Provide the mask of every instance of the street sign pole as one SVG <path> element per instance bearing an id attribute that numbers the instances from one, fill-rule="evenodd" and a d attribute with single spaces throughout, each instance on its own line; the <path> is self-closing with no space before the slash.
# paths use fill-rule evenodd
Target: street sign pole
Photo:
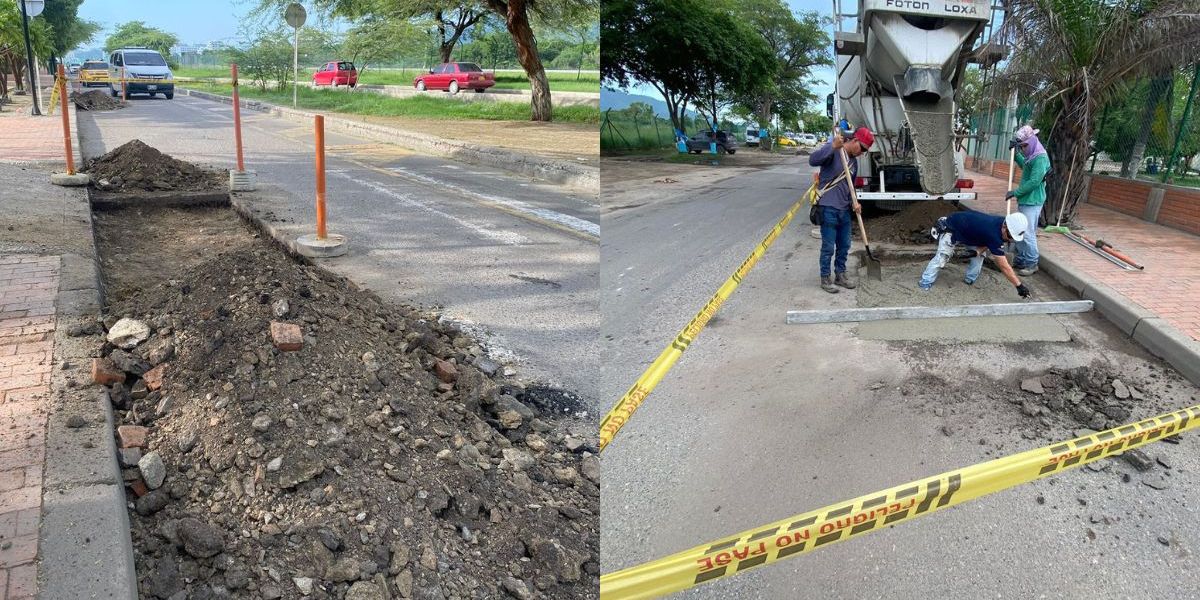
<path id="1" fill-rule="evenodd" d="M 293 2 L 286 7 L 284 14 L 285 21 L 289 26 L 293 27 L 295 31 L 293 61 L 293 108 L 297 108 L 298 68 L 298 58 L 299 30 L 306 21 L 306 12 L 304 8 L 301 4 Z"/>
<path id="2" fill-rule="evenodd" d="M 25 0 L 20 0 L 22 16 L 22 25 L 27 57 L 28 79 L 28 85 L 32 100 L 32 115 L 37 116 L 41 116 L 37 94 L 35 75 L 35 66 L 33 58 L 32 48 L 29 34 L 28 21 L 29 16 Z"/>

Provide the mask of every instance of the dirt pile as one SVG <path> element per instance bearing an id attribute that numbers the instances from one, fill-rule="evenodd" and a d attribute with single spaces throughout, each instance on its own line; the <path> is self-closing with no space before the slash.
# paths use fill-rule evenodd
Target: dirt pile
<path id="1" fill-rule="evenodd" d="M 93 90 L 85 92 L 71 92 L 70 97 L 78 109 L 94 111 L 97 110 L 104 111 L 117 109 L 125 107 L 117 98 L 112 97 L 108 92 L 99 90 Z"/>
<path id="2" fill-rule="evenodd" d="M 865 223 L 870 240 L 886 243 L 927 245 L 934 243 L 929 232 L 939 218 L 960 210 L 950 202 L 937 200 L 911 202 L 909 206 L 899 212 L 871 219 Z"/>
<path id="3" fill-rule="evenodd" d="M 178 272 L 111 307 L 106 321 L 88 329 L 108 332 L 96 377 L 106 380 L 117 420 L 120 457 L 133 509 L 130 516 L 142 598 L 597 598 L 599 570 L 599 468 L 593 424 L 559 418 L 563 398 L 507 380 L 470 337 L 415 311 L 392 307 L 317 270 L 294 263 L 273 248 L 236 249 Z M 286 353 L 278 348 L 289 334 L 304 347 Z"/>
<path id="4" fill-rule="evenodd" d="M 220 189 L 223 183 L 221 175 L 169 156 L 135 139 L 89 162 L 84 171 L 92 175 L 92 180 L 98 189 L 106 191 L 130 191 L 134 190 L 149 191 L 199 191 Z"/>

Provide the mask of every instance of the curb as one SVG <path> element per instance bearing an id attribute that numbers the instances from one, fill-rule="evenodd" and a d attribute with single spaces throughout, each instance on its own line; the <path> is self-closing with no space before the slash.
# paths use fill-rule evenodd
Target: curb
<path id="1" fill-rule="evenodd" d="M 1040 265 L 1044 272 L 1085 299 L 1092 300 L 1098 312 L 1151 353 L 1163 359 L 1194 384 L 1200 385 L 1200 344 L 1164 320 L 1108 286 L 1096 281 L 1089 276 L 1057 259 L 1051 254 L 1042 252 Z"/>
<path id="2" fill-rule="evenodd" d="M 38 597 L 49 600 L 72 597 L 137 599 L 137 580 L 124 487 L 116 457 L 113 412 L 106 392 L 88 385 L 71 387 L 74 382 L 89 382 L 88 361 L 94 350 L 90 337 L 72 338 L 67 335 L 69 326 L 98 318 L 102 305 L 102 287 L 94 240 L 94 227 L 86 190 L 64 190 L 78 201 L 80 218 L 88 229 L 90 256 L 63 254 L 61 260 L 54 340 L 54 364 L 70 363 L 70 368 L 52 370 L 52 399 L 47 420 L 42 513 L 39 541 Z M 66 427 L 67 417 L 74 415 L 84 416 L 88 425 L 78 428 Z"/>
<path id="3" fill-rule="evenodd" d="M 372 140 L 391 144 L 423 153 L 508 171 L 522 175 L 595 192 L 599 190 L 600 168 L 510 150 L 445 139 L 421 133 L 326 115 L 325 122 L 331 129 L 363 136 Z M 308 124 L 317 113 L 283 107 L 258 101 L 239 99 L 240 106 L 264 112 L 294 121 Z M 179 93 L 203 99 L 232 104 L 231 97 L 183 88 L 176 88 Z"/>

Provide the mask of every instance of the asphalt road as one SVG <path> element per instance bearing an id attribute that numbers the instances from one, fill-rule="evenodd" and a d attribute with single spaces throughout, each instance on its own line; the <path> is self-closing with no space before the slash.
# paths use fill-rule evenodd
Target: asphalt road
<path id="1" fill-rule="evenodd" d="M 1134 412 L 1138 418 L 1196 403 L 1197 391 L 1094 314 L 1053 316 L 1070 334 L 1071 342 L 966 343 L 890 342 L 861 339 L 850 325 L 786 326 L 785 310 L 856 306 L 854 293 L 826 294 L 817 287 L 817 242 L 804 215 L 798 216 L 603 454 L 602 521 L 602 572 L 609 573 L 782 518 L 939 473 L 1072 437 L 1071 425 L 1055 422 L 1034 437 L 1032 420 L 1010 403 L 1020 378 L 1050 368 L 1097 364 L 1152 387 L 1160 398 Z M 1140 483 L 1141 474 L 1119 458 L 1105 461 L 1099 473 L 1085 468 L 1009 490 L 684 592 L 683 598 L 961 598 L 1198 597 L 1200 580 L 1195 553 L 1200 546 L 1195 497 L 1200 484 L 1197 439 L 1189 433 L 1181 445 L 1155 444 L 1146 450 L 1170 464 L 1168 490 L 1155 490 Z M 724 180 L 705 167 L 682 166 L 664 182 L 625 180 L 602 188 L 602 332 L 605 342 L 599 387 L 607 410 L 799 196 L 811 171 L 801 157 L 765 170 L 732 170 Z M 1062 299 L 1065 292 L 1042 274 L 1030 281 L 1041 299 Z M 655 164 L 653 178 L 662 181 L 667 169 Z"/>
<path id="2" fill-rule="evenodd" d="M 385 298 L 428 307 L 440 307 L 445 315 L 486 338 L 493 357 L 516 362 L 521 376 L 574 391 L 593 406 L 598 396 L 589 364 L 598 353 L 598 210 L 595 198 L 487 168 L 416 154 L 397 147 L 326 131 L 328 231 L 348 236 L 350 253 L 327 262 L 330 267 Z M 179 95 L 173 99 L 134 97 L 125 109 L 107 112 L 78 112 L 83 155 L 94 158 L 134 138 L 178 158 L 227 171 L 236 164 L 231 106 Z M 312 128 L 249 110 L 242 112 L 246 169 L 256 171 L 261 190 L 248 196 L 260 216 L 288 234 L 297 236 L 315 231 L 314 145 Z"/>

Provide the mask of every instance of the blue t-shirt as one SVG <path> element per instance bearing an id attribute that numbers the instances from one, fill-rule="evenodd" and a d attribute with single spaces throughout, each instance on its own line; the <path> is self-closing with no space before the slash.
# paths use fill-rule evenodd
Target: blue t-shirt
<path id="1" fill-rule="evenodd" d="M 973 247 L 986 247 L 995 256 L 1004 256 L 1004 240 L 1001 233 L 1001 226 L 1004 222 L 1004 217 L 973 211 L 960 211 L 947 216 L 947 226 L 953 234 L 953 242 Z"/>

